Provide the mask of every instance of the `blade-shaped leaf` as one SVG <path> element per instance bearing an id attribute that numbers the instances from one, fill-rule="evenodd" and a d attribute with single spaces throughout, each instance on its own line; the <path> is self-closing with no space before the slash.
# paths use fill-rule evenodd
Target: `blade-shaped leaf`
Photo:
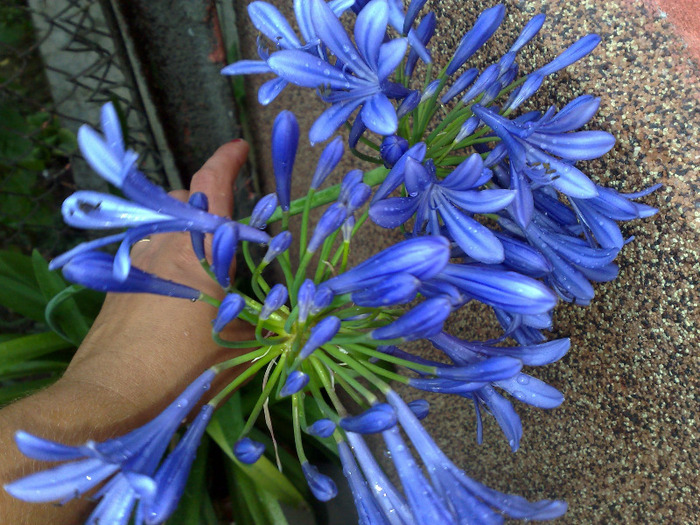
<path id="1" fill-rule="evenodd" d="M 46 307 L 45 314 L 47 323 L 51 328 L 55 326 L 60 330 L 59 335 L 65 335 L 75 346 L 79 346 L 89 329 L 88 324 L 80 312 L 76 303 L 71 297 L 50 309 Z M 49 270 L 47 261 L 35 249 L 32 254 L 32 262 L 36 279 L 42 294 L 47 302 L 65 290 L 67 285 L 58 272 Z"/>

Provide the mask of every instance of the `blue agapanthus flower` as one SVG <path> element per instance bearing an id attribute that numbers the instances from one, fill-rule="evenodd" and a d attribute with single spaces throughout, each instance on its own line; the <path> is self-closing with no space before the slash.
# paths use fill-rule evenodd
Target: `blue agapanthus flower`
<path id="1" fill-rule="evenodd" d="M 484 263 L 498 263 L 504 260 L 504 251 L 500 242 L 491 230 L 470 217 L 474 213 L 491 213 L 499 211 L 508 206 L 515 196 L 514 191 L 498 189 L 477 190 L 491 179 L 491 171 L 484 169 L 481 157 L 475 153 L 463 162 L 442 181 L 436 177 L 434 164 L 430 161 L 423 164 L 409 156 L 405 162 L 403 179 L 408 196 L 390 198 L 374 201 L 370 208 L 370 216 L 375 223 L 387 228 L 394 228 L 402 224 L 415 215 L 413 233 L 418 234 L 425 230 L 432 235 L 439 235 L 442 230 L 440 219 L 451 237 L 471 258 Z"/>
<path id="2" fill-rule="evenodd" d="M 276 7 L 266 2 L 260 1 L 251 2 L 247 8 L 250 19 L 254 26 L 270 40 L 275 50 L 280 49 L 292 50 L 299 49 L 320 55 L 319 40 L 312 22 L 311 3 L 307 0 L 294 0 L 294 8 L 297 22 L 305 43 L 301 42 L 288 22 Z M 220 73 L 228 75 L 272 73 L 273 71 L 267 63 L 271 51 L 259 44 L 258 50 L 261 60 L 242 60 L 225 67 Z M 289 82 L 283 78 L 279 77 L 266 82 L 259 88 L 258 99 L 261 104 L 266 105 L 272 102 L 282 91 Z M 353 0 L 333 0 L 327 5 L 338 18 L 353 4 Z"/>
<path id="3" fill-rule="evenodd" d="M 99 503 L 88 519 L 88 523 L 126 523 L 134 507 L 138 502 L 137 523 L 160 524 L 169 517 L 181 495 L 200 438 L 213 411 L 205 405 L 175 449 L 158 470 L 159 464 L 178 427 L 208 389 L 216 373 L 209 369 L 187 387 L 161 414 L 143 426 L 121 437 L 99 442 L 89 441 L 81 446 L 69 446 L 43 439 L 21 431 L 14 436 L 21 452 L 32 459 L 65 462 L 57 467 L 30 475 L 5 485 L 4 489 L 16 498 L 31 502 L 64 502 L 77 497 L 108 480 L 94 497 Z"/>
<path id="4" fill-rule="evenodd" d="M 114 259 L 113 271 L 115 279 L 124 281 L 130 274 L 131 267 L 130 248 L 139 240 L 157 233 L 179 232 L 212 233 L 225 223 L 233 224 L 231 220 L 207 212 L 201 199 L 185 203 L 168 195 L 164 189 L 151 183 L 136 167 L 137 155 L 131 150 L 125 149 L 118 117 L 112 103 L 107 103 L 102 107 L 101 120 L 104 137 L 85 124 L 81 127 L 78 134 L 78 142 L 81 152 L 92 168 L 106 180 L 121 190 L 127 199 L 91 191 L 78 191 L 65 200 L 62 207 L 63 216 L 66 223 L 77 228 L 102 229 L 128 228 L 127 232 L 109 236 L 82 244 L 53 260 L 50 265 L 50 269 L 58 269 L 79 255 L 116 242 L 121 244 Z M 248 225 L 235 223 L 239 239 L 264 244 L 270 239 L 268 234 Z"/>

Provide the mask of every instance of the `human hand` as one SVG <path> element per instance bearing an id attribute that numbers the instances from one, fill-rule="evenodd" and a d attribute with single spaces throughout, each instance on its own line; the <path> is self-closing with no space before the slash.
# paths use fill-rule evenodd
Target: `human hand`
<path id="1" fill-rule="evenodd" d="M 153 416 L 178 394 L 181 390 L 209 366 L 240 354 L 241 350 L 224 349 L 215 344 L 211 337 L 211 322 L 217 311 L 208 304 L 149 294 L 122 294 L 112 293 L 107 295 L 103 308 L 90 331 L 61 380 L 62 384 L 102 390 L 126 402 L 124 418 L 131 419 L 132 412 L 144 420 Z M 164 278 L 196 288 L 213 297 L 221 299 L 224 291 L 208 276 L 193 253 L 189 233 L 167 233 L 153 236 L 149 242 L 138 242 L 130 254 L 134 266 Z M 208 196 L 210 213 L 230 217 L 233 210 L 233 184 L 240 168 L 245 161 L 248 149 L 246 142 L 229 142 L 219 148 L 192 179 L 190 192 L 182 190 L 170 194 L 185 202 L 193 192 L 203 192 Z M 234 321 L 221 335 L 228 340 L 245 340 L 254 338 L 252 327 L 241 321 Z M 231 375 L 221 374 L 219 383 L 231 379 Z"/>

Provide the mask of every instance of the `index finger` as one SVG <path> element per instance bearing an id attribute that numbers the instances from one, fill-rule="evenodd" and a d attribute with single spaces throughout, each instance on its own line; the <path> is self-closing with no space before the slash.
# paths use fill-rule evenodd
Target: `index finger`
<path id="1" fill-rule="evenodd" d="M 245 141 L 239 139 L 222 145 L 192 178 L 190 189 L 190 193 L 199 192 L 206 194 L 209 202 L 209 212 L 221 216 L 231 217 L 233 210 L 233 185 L 240 169 L 246 160 L 249 147 Z"/>

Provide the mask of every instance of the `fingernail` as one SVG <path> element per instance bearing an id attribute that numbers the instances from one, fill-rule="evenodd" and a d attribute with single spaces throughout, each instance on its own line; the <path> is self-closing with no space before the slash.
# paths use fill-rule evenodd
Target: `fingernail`
<path id="1" fill-rule="evenodd" d="M 243 141 L 243 139 L 241 138 L 237 138 L 232 140 L 231 139 L 230 143 L 235 143 Z"/>

